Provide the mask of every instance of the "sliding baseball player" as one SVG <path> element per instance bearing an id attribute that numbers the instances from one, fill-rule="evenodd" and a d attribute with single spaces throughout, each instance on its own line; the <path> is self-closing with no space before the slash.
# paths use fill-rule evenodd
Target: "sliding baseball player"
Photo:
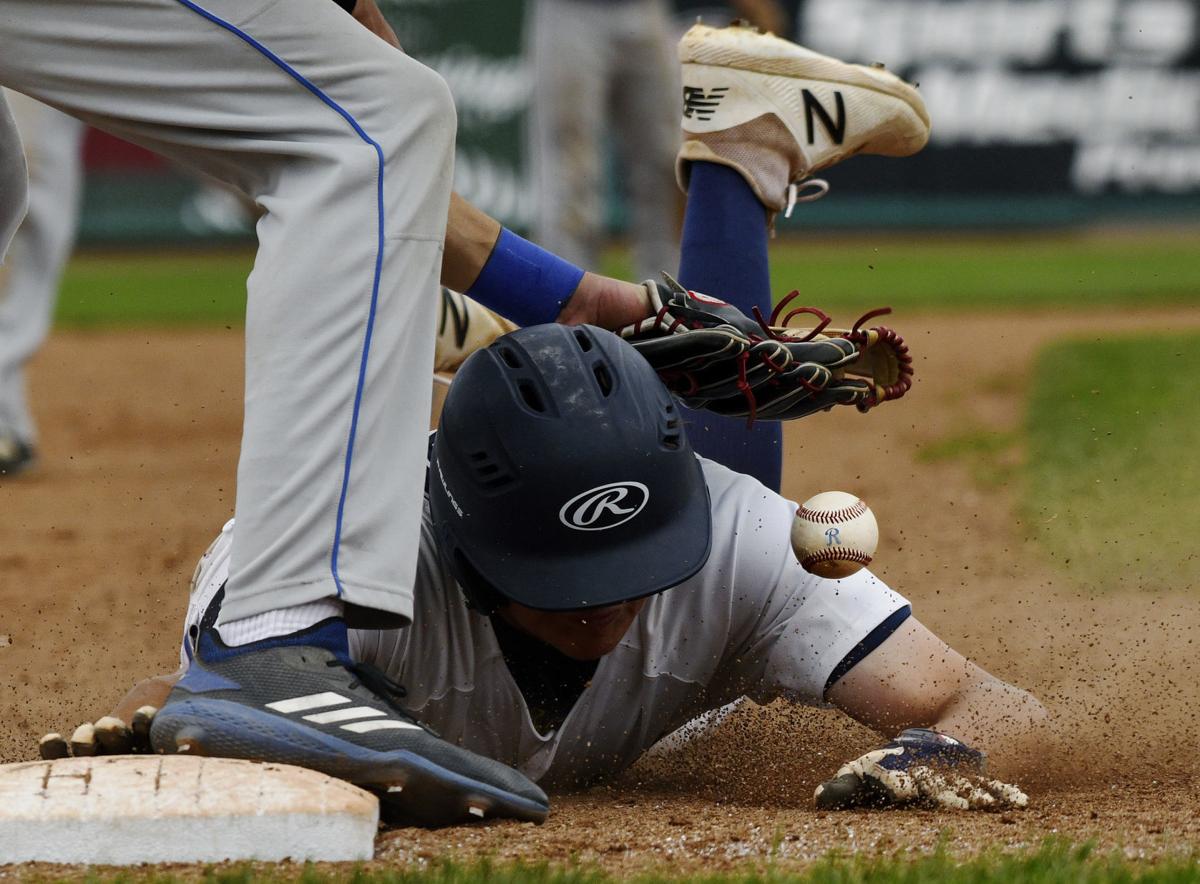
<path id="1" fill-rule="evenodd" d="M 808 704 L 830 703 L 894 739 L 850 763 L 817 792 L 820 807 L 919 803 L 966 809 L 1021 808 L 1028 799 L 1018 787 L 984 775 L 985 755 L 1010 772 L 1041 733 L 1047 713 L 1033 696 L 990 675 L 944 644 L 916 619 L 908 602 L 868 570 L 842 580 L 826 580 L 802 570 L 790 546 L 795 505 L 747 477 L 693 455 L 674 400 L 644 359 L 619 337 L 590 326 L 543 325 L 508 334 L 466 360 L 450 389 L 430 453 L 413 626 L 351 631 L 348 654 L 360 667 L 406 690 L 399 702 L 405 712 L 458 745 L 514 766 L 544 787 L 578 786 L 616 775 L 680 725 L 745 695 L 764 704 L 781 697 Z M 213 627 L 225 596 L 232 526 L 227 526 L 196 567 L 182 642 L 183 674 L 173 690 L 194 703 L 218 702 L 238 678 Z M 277 705 L 281 716 L 303 716 L 328 733 L 395 720 L 399 712 L 297 678 Z M 175 732 L 179 751 L 212 751 L 202 728 L 176 732 L 175 717 L 143 709 L 140 730 Z M 162 705 L 172 678 L 135 688 L 118 712 Z M 109 719 L 100 725 L 106 741 L 128 747 L 131 733 Z M 76 740 L 84 746 L 95 732 L 85 729 Z"/>

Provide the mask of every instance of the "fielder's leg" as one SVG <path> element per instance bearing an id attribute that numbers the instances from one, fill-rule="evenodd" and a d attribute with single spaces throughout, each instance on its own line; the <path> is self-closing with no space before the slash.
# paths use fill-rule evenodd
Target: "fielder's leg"
<path id="1" fill-rule="evenodd" d="M 238 480 L 237 524 L 226 616 L 232 620 L 331 597 L 407 617 L 415 564 L 424 458 L 421 423 L 410 416 L 427 413 L 440 253 L 449 194 L 455 121 L 450 95 L 439 77 L 371 35 L 329 0 L 298 0 L 294 3 L 170 0 L 130 4 L 113 0 L 63 0 L 49 17 L 16 0 L 0 0 L 0 80 L 187 165 L 199 168 L 238 187 L 266 210 L 258 226 L 260 249 L 248 284 L 245 424 Z M 127 40 L 92 39 L 116 31 Z"/>
<path id="2" fill-rule="evenodd" d="M 533 78 L 528 131 L 530 158 L 536 193 L 535 238 L 543 248 L 580 267 L 595 267 L 603 236 L 605 183 L 603 153 L 608 107 L 608 45 L 611 35 L 609 4 L 582 0 L 536 0 L 529 9 L 526 42 L 530 50 Z"/>
<path id="3" fill-rule="evenodd" d="M 611 86 L 614 126 L 614 143 L 620 158 L 630 220 L 628 229 L 635 279 L 657 278 L 662 270 L 674 271 L 679 261 L 679 199 L 672 175 L 672 161 L 678 146 L 678 132 L 673 115 L 679 111 L 679 72 L 674 60 L 674 34 L 665 0 L 638 0 L 610 5 L 607 13 L 619 24 L 610 48 L 612 77 Z"/>
<path id="4" fill-rule="evenodd" d="M 0 265 L 3 264 L 10 241 L 26 212 L 28 195 L 26 166 L 18 133 L 2 90 L 0 90 Z"/>
<path id="5" fill-rule="evenodd" d="M 238 187 L 265 210 L 258 226 L 260 248 L 248 286 L 245 417 L 229 582 L 221 616 L 231 630 L 201 629 L 190 668 L 153 724 L 155 748 L 270 759 L 309 766 L 378 789 L 386 800 L 431 822 L 469 819 L 474 809 L 536 820 L 546 814 L 545 794 L 508 767 L 448 746 L 404 715 L 398 687 L 364 673 L 349 657 L 342 604 L 377 612 L 376 623 L 410 618 L 419 534 L 439 268 L 451 185 L 455 116 L 448 89 L 437 75 L 369 33 L 330 0 L 59 0 L 52 16 L 22 0 L 0 0 L 0 81 Z M 348 706 L 332 717 L 316 709 L 329 704 Z"/>
<path id="6" fill-rule="evenodd" d="M 717 29 L 697 24 L 680 41 L 684 93 L 683 142 L 677 159 L 677 175 L 689 192 L 680 280 L 687 286 L 728 299 L 747 312 L 755 305 L 769 314 L 770 292 L 766 256 L 767 229 L 775 214 L 796 204 L 800 189 L 812 175 L 858 153 L 905 157 L 920 150 L 929 138 L 929 119 L 917 90 L 881 68 L 848 64 L 743 26 Z M 749 473 L 778 490 L 781 460 L 779 428 L 756 427 L 749 432 L 732 422 L 700 417 L 701 427 L 690 435 L 699 452 Z"/>
<path id="7" fill-rule="evenodd" d="M 22 138 L 29 172 L 29 209 L 11 244 L 8 263 L 0 272 L 0 448 L 7 442 L 15 451 L 23 449 L 31 459 L 37 431 L 26 401 L 25 365 L 43 342 L 50 327 L 62 271 L 74 244 L 82 185 L 80 148 L 85 128 L 78 120 L 18 93 L 8 93 L 8 100 Z M 0 470 L 4 470 L 4 454 L 0 450 Z"/>
<path id="8" fill-rule="evenodd" d="M 768 234 L 766 210 L 739 173 L 727 167 L 699 161 L 692 165 L 682 243 L 680 282 L 685 286 L 729 301 L 750 316 L 756 306 L 767 316 L 772 309 L 768 255 Z M 780 489 L 782 461 L 782 425 L 777 422 L 760 422 L 748 429 L 745 420 L 719 416 L 702 410 L 689 410 L 691 417 L 688 435 L 699 454 L 754 477 L 777 493 Z"/>

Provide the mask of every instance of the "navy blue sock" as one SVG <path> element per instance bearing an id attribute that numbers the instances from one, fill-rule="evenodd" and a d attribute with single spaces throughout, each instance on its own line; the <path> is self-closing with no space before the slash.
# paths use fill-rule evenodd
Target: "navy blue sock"
<path id="1" fill-rule="evenodd" d="M 767 252 L 768 238 L 766 210 L 739 173 L 723 165 L 700 162 L 692 164 L 682 240 L 679 280 L 686 288 L 717 297 L 751 315 L 755 305 L 768 317 L 772 306 Z M 778 422 L 759 422 L 747 430 L 745 419 L 720 417 L 704 411 L 688 411 L 688 436 L 697 452 L 732 469 L 749 474 L 777 492 L 780 488 L 782 459 L 782 428 Z"/>
<path id="2" fill-rule="evenodd" d="M 300 646 L 319 647 L 331 651 L 337 659 L 345 663 L 350 663 L 348 631 L 343 618 L 329 618 L 298 632 L 231 647 L 224 643 L 215 627 L 201 630 L 197 638 L 197 645 L 201 659 L 207 662 L 216 662 L 249 652 L 288 646 Z"/>

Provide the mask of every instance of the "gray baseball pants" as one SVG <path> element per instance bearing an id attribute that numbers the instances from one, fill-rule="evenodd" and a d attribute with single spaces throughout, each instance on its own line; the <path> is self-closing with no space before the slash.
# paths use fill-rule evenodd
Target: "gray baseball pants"
<path id="1" fill-rule="evenodd" d="M 661 270 L 677 272 L 680 200 L 674 179 L 674 158 L 679 145 L 680 86 L 673 31 L 665 0 L 533 0 L 529 9 L 526 42 L 534 72 L 529 122 L 530 160 L 537 193 L 536 238 L 540 245 L 583 267 L 597 267 L 604 242 L 608 185 L 606 157 L 610 138 L 621 164 L 620 176 L 630 212 L 629 232 L 636 278 L 656 277 Z"/>
<path id="2" fill-rule="evenodd" d="M 10 242 L 25 214 L 27 203 L 27 178 L 25 161 L 18 132 L 2 89 L 0 89 L 0 267 L 3 265 Z"/>
<path id="3" fill-rule="evenodd" d="M 0 82 L 234 186 L 265 210 L 257 226 L 259 250 L 247 287 L 245 416 L 237 483 L 236 521 L 225 621 L 336 596 L 351 604 L 410 617 L 419 531 L 438 277 L 451 185 L 455 120 L 452 98 L 440 77 L 372 35 L 329 0 L 62 0 L 50 4 L 0 0 Z"/>
<path id="4" fill-rule="evenodd" d="M 36 442 L 36 428 L 27 403 L 25 365 L 45 340 L 53 315 L 62 270 L 75 240 L 82 183 L 80 150 L 86 128 L 80 121 L 16 92 L 6 96 L 23 143 L 28 165 L 29 205 L 27 214 L 13 239 L 7 264 L 0 269 L 0 434 L 9 434 L 28 443 Z"/>

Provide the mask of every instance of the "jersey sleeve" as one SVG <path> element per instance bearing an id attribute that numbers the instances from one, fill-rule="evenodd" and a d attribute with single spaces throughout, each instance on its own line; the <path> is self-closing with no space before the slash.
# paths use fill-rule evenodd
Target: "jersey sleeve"
<path id="1" fill-rule="evenodd" d="M 726 553 L 732 586 L 729 639 L 721 675 L 730 682 L 725 694 L 739 690 L 762 704 L 781 697 L 812 704 L 822 704 L 827 686 L 887 638 L 909 613 L 909 603 L 866 568 L 843 580 L 827 580 L 804 571 L 791 549 L 790 535 L 796 504 L 771 492 L 751 479 L 735 474 L 715 476 L 705 465 L 712 491 L 721 494 L 714 507 L 714 532 L 728 532 L 733 538 Z"/>

